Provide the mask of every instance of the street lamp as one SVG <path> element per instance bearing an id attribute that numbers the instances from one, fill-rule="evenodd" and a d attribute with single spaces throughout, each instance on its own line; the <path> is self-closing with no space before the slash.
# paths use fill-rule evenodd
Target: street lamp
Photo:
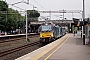
<path id="1" fill-rule="evenodd" d="M 82 13 L 83 17 L 83 45 L 85 45 L 85 28 L 84 24 L 85 20 L 85 0 L 83 0 L 83 9 Z"/>

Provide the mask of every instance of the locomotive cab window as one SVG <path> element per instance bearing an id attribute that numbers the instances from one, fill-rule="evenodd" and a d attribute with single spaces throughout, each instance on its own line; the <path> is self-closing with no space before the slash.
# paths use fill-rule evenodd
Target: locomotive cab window
<path id="1" fill-rule="evenodd" d="M 42 26 L 42 31 L 51 30 L 52 29 L 51 26 L 47 25 L 49 26 Z"/>
<path id="2" fill-rule="evenodd" d="M 43 32 L 49 31 L 48 32 L 53 30 L 54 28 L 54 26 L 50 25 L 41 25 L 38 30 L 40 32 L 38 33 Z"/>

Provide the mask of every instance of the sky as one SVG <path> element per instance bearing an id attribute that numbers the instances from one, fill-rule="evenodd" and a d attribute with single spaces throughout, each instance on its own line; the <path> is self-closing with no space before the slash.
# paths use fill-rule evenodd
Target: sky
<path id="1" fill-rule="evenodd" d="M 82 10 L 83 4 L 83 0 L 29 0 L 29 4 L 32 4 L 30 5 L 28 5 L 24 3 L 15 4 L 14 6 L 16 6 L 23 9 L 29 10 L 30 8 L 30 10 L 33 9 L 33 6 L 30 6 L 33 5 L 38 8 L 34 8 L 35 10 L 44 11 L 51 11 L 49 10 L 54 11 L 64 10 L 62 9 L 67 10 Z M 89 8 L 90 4 L 90 0 L 85 0 L 85 15 L 86 19 L 88 17 L 90 17 L 90 6 Z M 77 18 L 81 19 L 82 15 L 78 13 L 76 13 L 72 15 L 72 13 L 67 13 L 65 14 L 64 14 L 65 18 L 69 19 L 67 20 L 71 19 L 70 20 L 73 18 Z M 62 15 L 63 13 L 51 13 L 51 18 L 52 20 L 56 20 L 57 19 L 58 20 L 63 18 L 59 18 L 63 16 Z M 6 0 L 7 3 L 10 4 L 16 3 L 22 1 L 22 0 Z M 39 15 L 46 17 L 50 16 L 49 15 L 49 13 L 42 13 Z M 9 6 L 9 7 L 19 11 L 21 10 L 17 8 L 10 5 Z M 27 1 L 27 0 L 23 0 L 24 1 L 28 2 Z"/>

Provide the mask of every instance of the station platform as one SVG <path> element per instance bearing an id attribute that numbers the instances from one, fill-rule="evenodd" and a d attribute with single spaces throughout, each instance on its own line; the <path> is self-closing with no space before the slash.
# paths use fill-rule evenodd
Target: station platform
<path id="1" fill-rule="evenodd" d="M 87 45 L 83 45 L 83 39 L 81 38 L 79 33 L 74 36 L 74 34 L 68 34 L 70 33 L 67 34 L 61 38 L 47 45 L 36 50 L 21 57 L 14 60 L 90 60 L 90 45 L 89 44 Z"/>
<path id="2" fill-rule="evenodd" d="M 6 38 L 4 37 L 9 37 L 20 36 L 25 36 L 27 34 L 13 34 L 9 35 L 0 35 L 0 39 L 2 37 Z M 28 35 L 34 35 L 39 33 L 28 33 Z"/>

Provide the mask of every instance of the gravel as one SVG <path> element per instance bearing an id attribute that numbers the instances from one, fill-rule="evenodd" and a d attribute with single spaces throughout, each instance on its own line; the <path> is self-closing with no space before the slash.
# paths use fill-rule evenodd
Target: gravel
<path id="1" fill-rule="evenodd" d="M 21 40 L 12 41 L 10 42 L 0 43 L 0 52 L 2 52 L 6 50 L 10 49 L 21 46 L 32 43 L 38 41 L 39 41 L 39 36 L 37 37 L 29 38 L 30 40 L 30 42 L 26 41 L 25 39 Z M 35 46 L 31 48 L 32 47 L 28 48 L 27 48 L 21 51 L 16 52 L 12 54 L 2 57 L 0 57 L 0 60 L 13 60 L 21 56 L 31 52 L 32 51 L 40 47 L 38 44 L 37 46 Z"/>

